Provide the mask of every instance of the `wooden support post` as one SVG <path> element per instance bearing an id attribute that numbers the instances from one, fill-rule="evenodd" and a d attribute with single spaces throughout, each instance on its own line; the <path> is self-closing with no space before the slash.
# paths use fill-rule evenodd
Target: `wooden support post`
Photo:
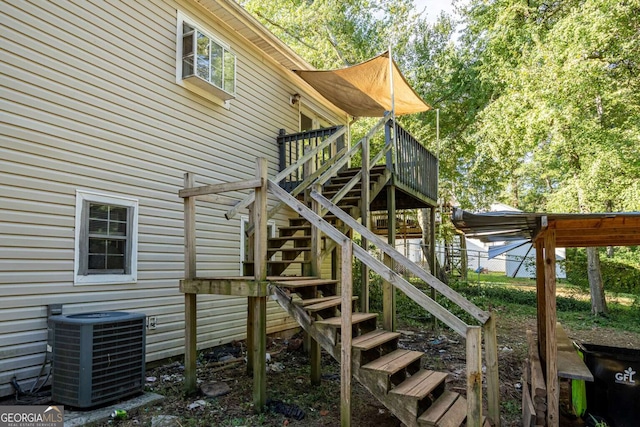
<path id="1" fill-rule="evenodd" d="M 431 272 L 433 276 L 438 277 L 437 265 L 436 250 L 436 229 L 435 225 L 436 219 L 436 209 L 434 205 L 430 209 L 430 229 L 429 231 L 430 235 L 431 247 L 429 252 L 430 260 L 430 264 L 432 268 Z M 437 331 L 438 326 L 438 322 L 435 316 L 432 316 L 432 330 Z M 437 302 L 437 294 L 436 290 L 432 286 L 431 291 L 431 298 Z"/>
<path id="2" fill-rule="evenodd" d="M 556 310 L 556 258 L 555 254 L 556 244 L 556 229 L 549 229 L 545 232 L 544 239 L 544 262 L 545 284 L 545 333 L 545 364 L 547 395 L 547 427 L 554 427 L 559 425 L 559 387 L 557 373 L 557 351 L 556 328 L 557 317 Z"/>
<path id="3" fill-rule="evenodd" d="M 253 393 L 254 411 L 263 412 L 266 402 L 266 297 L 249 297 L 248 303 L 250 316 L 247 326 L 252 328 L 253 384 Z M 263 185 L 255 188 L 255 199 L 253 205 L 253 222 L 255 226 L 254 249 L 254 273 L 256 281 L 266 281 L 267 273 L 266 267 L 267 253 L 267 163 L 266 158 L 256 158 L 256 178 L 262 179 Z"/>
<path id="4" fill-rule="evenodd" d="M 492 313 L 489 319 L 485 324 L 484 329 L 485 357 L 487 386 L 487 392 L 488 414 L 492 421 L 495 427 L 500 427 L 500 386 L 499 379 L 498 356 L 497 348 L 498 348 L 495 316 Z"/>
<path id="5" fill-rule="evenodd" d="M 193 293 L 185 293 L 185 392 L 188 394 L 194 394 L 197 389 L 197 372 L 196 368 L 197 350 L 197 294 Z M 196 197 L 184 197 L 184 234 L 185 256 L 185 279 L 193 279 L 197 276 L 196 263 Z M 193 173 L 186 173 L 184 176 L 184 188 L 194 188 L 195 179 Z"/>
<path id="6" fill-rule="evenodd" d="M 253 305 L 249 304 L 247 306 L 247 328 L 246 332 L 247 356 L 247 375 L 253 375 L 253 349 L 254 335 L 253 337 L 254 330 L 252 321 L 254 314 L 253 309 Z M 255 231 L 247 236 L 248 241 L 247 256 L 248 261 L 253 262 L 255 258 L 254 254 L 255 238 Z M 254 208 L 253 202 L 249 207 L 248 225 L 250 229 L 255 229 L 254 223 L 253 206 Z M 242 275 L 247 275 L 244 265 Z"/>
<path id="7" fill-rule="evenodd" d="M 394 287 L 389 281 L 383 281 L 383 329 L 390 331 L 396 331 L 396 292 Z M 396 209 L 395 186 L 390 184 L 387 188 L 388 226 L 387 235 L 388 244 L 395 248 L 396 234 L 397 225 L 396 222 Z M 384 257 L 384 262 L 386 266 L 392 269 L 394 262 L 386 253 Z"/>
<path id="8" fill-rule="evenodd" d="M 481 326 L 468 326 L 466 336 L 466 352 L 467 374 L 467 419 L 466 426 L 471 427 L 480 427 L 482 419 L 482 369 Z"/>
<path id="9" fill-rule="evenodd" d="M 545 363 L 546 345 L 546 326 L 545 322 L 546 316 L 546 299 L 545 276 L 544 249 L 544 243 L 543 238 L 539 238 L 535 241 L 536 259 L 536 275 L 537 319 L 537 330 L 539 346 L 539 354 L 543 364 Z"/>
<path id="10" fill-rule="evenodd" d="M 320 277 L 321 273 L 321 230 L 317 227 L 311 226 L 311 248 L 309 253 L 311 262 L 310 267 L 311 276 Z M 312 386 L 321 384 L 321 346 L 313 337 L 309 336 L 310 369 L 311 381 Z M 321 205 L 315 199 L 311 199 L 313 211 L 320 216 Z M 317 184 L 313 186 L 313 190 L 321 194 L 321 185 Z"/>
<path id="11" fill-rule="evenodd" d="M 361 224 L 368 229 L 370 228 L 370 178 L 369 139 L 365 137 L 362 142 L 362 158 L 361 197 L 360 203 L 361 213 Z M 369 269 L 363 262 L 361 265 L 361 285 L 360 308 L 362 312 L 369 312 Z M 363 236 L 361 236 L 361 245 L 367 252 L 368 248 L 368 240 Z"/>
<path id="12" fill-rule="evenodd" d="M 341 309 L 341 427 L 349 427 L 351 424 L 351 387 L 352 365 L 351 355 L 352 350 L 352 257 L 353 246 L 350 239 L 344 239 L 342 244 Z"/>

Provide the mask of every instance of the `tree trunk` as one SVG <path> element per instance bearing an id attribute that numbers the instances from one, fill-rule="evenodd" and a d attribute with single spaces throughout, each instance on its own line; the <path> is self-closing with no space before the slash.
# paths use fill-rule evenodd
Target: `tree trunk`
<path id="1" fill-rule="evenodd" d="M 590 287 L 592 314 L 597 315 L 605 315 L 608 313 L 604 291 L 603 281 L 601 271 L 599 254 L 596 247 L 591 247 L 587 248 L 586 247 L 588 268 L 588 276 Z"/>

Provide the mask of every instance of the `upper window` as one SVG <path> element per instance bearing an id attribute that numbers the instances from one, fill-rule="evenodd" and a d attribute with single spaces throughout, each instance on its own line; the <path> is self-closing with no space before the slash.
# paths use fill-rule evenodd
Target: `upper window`
<path id="1" fill-rule="evenodd" d="M 236 89 L 236 57 L 227 46 L 194 24 L 179 15 L 178 25 L 179 33 L 179 44 L 178 49 L 180 69 L 179 74 L 182 79 L 208 92 L 212 93 L 224 101 L 234 98 Z"/>
<path id="2" fill-rule="evenodd" d="M 109 196 L 81 191 L 77 191 L 76 204 L 75 284 L 92 284 L 131 283 L 137 280 L 137 200 L 113 196 Z"/>

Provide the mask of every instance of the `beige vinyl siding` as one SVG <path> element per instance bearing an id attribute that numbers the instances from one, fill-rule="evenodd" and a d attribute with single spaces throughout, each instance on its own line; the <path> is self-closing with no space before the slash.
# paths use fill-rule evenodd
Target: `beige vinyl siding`
<path id="1" fill-rule="evenodd" d="M 314 92 L 292 74 L 199 6 L 187 1 L 121 2 L 117 1 L 51 2 L 26 2 L 15 0 L 0 3 L 3 18 L 0 103 L 0 323 L 0 396 L 12 393 L 11 377 L 30 385 L 45 359 L 47 304 L 64 304 L 64 314 L 109 310 L 140 312 L 159 318 L 156 330 L 147 330 L 147 361 L 180 355 L 184 348 L 184 297 L 178 291 L 178 280 L 183 277 L 183 201 L 177 196 L 186 170 L 195 173 L 198 184 L 235 181 L 253 176 L 255 156 L 267 156 L 270 177 L 278 173 L 277 130 L 297 131 L 297 110 L 288 104 L 289 94 L 300 93 L 324 116 L 337 123 L 344 122 L 339 112 L 311 99 Z M 73 286 L 76 189 L 132 198 L 139 201 L 138 280 L 135 284 Z M 175 83 L 176 18 L 178 9 L 203 22 L 205 29 L 230 45 L 237 58 L 237 97 L 227 110 Z M 198 273 L 205 275 L 237 275 L 240 251 L 240 219 L 225 220 L 226 207 L 198 201 Z M 198 346 L 204 348 L 243 338 L 246 326 L 246 298 L 198 296 Z M 268 303 L 269 333 L 296 326 L 273 302 Z M 275 218 L 279 227 L 287 223 L 285 211 Z M 247 192 L 228 194 L 239 199 Z"/>

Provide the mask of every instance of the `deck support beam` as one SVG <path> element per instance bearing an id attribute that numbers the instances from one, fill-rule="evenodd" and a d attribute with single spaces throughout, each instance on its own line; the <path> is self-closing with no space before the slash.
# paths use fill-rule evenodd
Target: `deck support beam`
<path id="1" fill-rule="evenodd" d="M 389 281 L 383 281 L 383 328 L 388 331 L 396 331 L 396 293 L 395 288 Z M 388 222 L 387 235 L 387 240 L 388 244 L 395 248 L 397 223 L 396 225 L 396 209 L 395 186 L 390 184 L 387 189 Z M 384 264 L 388 267 L 393 270 L 394 260 L 386 254 L 384 256 Z"/>
<path id="2" fill-rule="evenodd" d="M 352 279 L 353 245 L 350 239 L 345 239 L 342 243 L 341 296 L 341 427 L 350 427 L 351 423 L 351 388 L 352 366 L 352 298 L 353 294 L 352 289 Z"/>
<path id="3" fill-rule="evenodd" d="M 360 202 L 361 214 L 361 223 L 365 228 L 370 229 L 370 153 L 369 140 L 366 136 L 362 141 L 362 146 L 361 153 L 362 157 L 361 166 L 362 175 L 361 180 L 361 198 Z M 360 307 L 361 312 L 369 313 L 369 301 L 370 297 L 369 290 L 369 269 L 363 262 L 361 265 L 361 284 Z M 368 251 L 368 241 L 365 236 L 361 236 L 361 247 Z"/>
<path id="4" fill-rule="evenodd" d="M 310 269 L 311 276 L 316 277 L 321 277 L 321 256 L 322 252 L 321 243 L 321 230 L 317 227 L 311 227 L 311 232 Z M 321 347 L 317 340 L 307 334 L 309 341 L 310 370 L 311 382 L 312 385 L 320 385 L 321 381 Z M 313 211 L 320 216 L 321 206 L 315 199 L 311 199 L 311 206 Z M 321 194 L 321 184 L 316 184 L 312 189 Z"/>

